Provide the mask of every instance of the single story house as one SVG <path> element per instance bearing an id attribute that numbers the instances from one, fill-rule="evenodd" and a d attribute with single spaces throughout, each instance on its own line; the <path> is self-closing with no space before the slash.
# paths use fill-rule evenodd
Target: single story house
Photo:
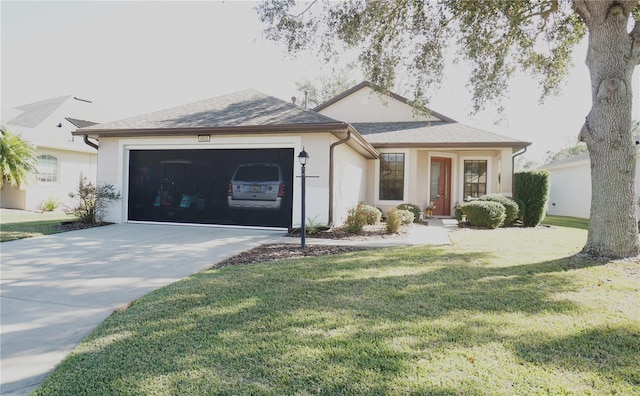
<path id="1" fill-rule="evenodd" d="M 496 192 L 512 194 L 513 156 L 531 144 L 471 127 L 433 111 L 417 112 L 407 99 L 395 94 L 379 94 L 369 82 L 363 82 L 314 109 L 305 109 L 288 102 L 251 90 L 243 91 L 128 119 L 77 129 L 73 135 L 98 141 L 98 182 L 112 184 L 122 193 L 123 199 L 111 208 L 108 220 L 115 222 L 171 222 L 292 228 L 301 225 L 301 167 L 297 157 L 304 149 L 310 157 L 306 166 L 306 218 L 317 224 L 341 225 L 345 220 L 349 209 L 364 201 L 385 211 L 402 203 L 412 203 L 424 208 L 432 201 L 436 207 L 435 215 L 452 216 L 455 206 L 469 198 Z"/>
<path id="2" fill-rule="evenodd" d="M 547 211 L 548 215 L 568 216 L 588 219 L 590 217 L 591 197 L 591 177 L 590 158 L 588 152 L 574 157 L 544 165 L 539 169 L 545 169 L 549 171 L 550 190 Z M 639 196 L 640 198 L 640 151 L 636 145 L 636 177 L 635 181 L 636 197 L 636 201 L 640 204 Z M 637 215 L 640 217 L 640 210 Z"/>
<path id="3" fill-rule="evenodd" d="M 4 208 L 39 210 L 46 201 L 57 201 L 63 206 L 72 204 L 68 194 L 77 190 L 81 175 L 95 184 L 97 171 L 97 149 L 84 143 L 82 137 L 75 137 L 70 133 L 80 128 L 97 124 L 86 119 L 96 119 L 96 106 L 90 101 L 69 95 L 47 99 L 2 111 L 3 124 L 8 130 L 34 146 L 36 150 L 38 172 L 30 182 L 24 185 L 14 186 L 4 183 L 0 192 L 0 206 Z"/>

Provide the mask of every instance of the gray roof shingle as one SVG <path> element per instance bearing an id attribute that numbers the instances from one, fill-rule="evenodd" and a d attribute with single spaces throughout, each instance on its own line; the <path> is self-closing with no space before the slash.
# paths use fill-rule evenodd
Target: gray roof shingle
<path id="1" fill-rule="evenodd" d="M 430 122 L 416 121 L 414 122 L 353 123 L 352 126 L 368 141 L 374 145 L 409 144 L 413 145 L 446 144 L 458 145 L 463 144 L 487 144 L 529 146 L 528 142 L 521 141 L 472 127 L 456 122 Z"/>
<path id="2" fill-rule="evenodd" d="M 127 130 L 150 129 L 226 127 L 280 125 L 327 123 L 335 123 L 335 120 L 310 110 L 303 109 L 283 100 L 263 94 L 253 90 L 247 90 L 217 97 L 123 120 L 95 125 L 82 129 L 87 130 Z"/>
<path id="3" fill-rule="evenodd" d="M 14 125 L 29 128 L 35 128 L 55 111 L 71 97 L 71 95 L 66 95 L 40 101 L 20 106 L 14 109 L 23 110 L 23 113 L 6 123 L 9 125 Z"/>

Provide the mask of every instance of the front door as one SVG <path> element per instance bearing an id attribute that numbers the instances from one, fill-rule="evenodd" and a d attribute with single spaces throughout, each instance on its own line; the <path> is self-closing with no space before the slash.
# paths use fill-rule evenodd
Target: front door
<path id="1" fill-rule="evenodd" d="M 451 198 L 451 158 L 432 157 L 431 162 L 430 200 L 434 205 L 433 215 L 440 216 L 450 216 Z"/>

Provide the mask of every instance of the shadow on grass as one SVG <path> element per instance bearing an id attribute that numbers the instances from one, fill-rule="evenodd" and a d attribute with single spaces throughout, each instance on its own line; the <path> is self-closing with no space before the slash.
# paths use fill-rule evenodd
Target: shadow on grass
<path id="1" fill-rule="evenodd" d="M 483 253 L 456 254 L 442 249 L 427 248 L 348 254 L 330 258 L 319 258 L 228 268 L 202 273 L 151 294 L 132 305 L 128 310 L 107 320 L 72 354 L 58 368 L 35 394 L 101 392 L 106 389 L 112 392 L 149 393 L 151 389 L 170 394 L 286 394 L 309 393 L 334 394 L 482 394 L 486 386 L 480 379 L 455 386 L 430 384 L 406 378 L 422 355 L 470 346 L 501 342 L 512 344 L 515 340 L 501 333 L 498 325 L 473 317 L 483 313 L 536 315 L 543 313 L 576 313 L 581 309 L 574 302 L 554 299 L 555 294 L 575 288 L 563 272 L 599 265 L 593 261 L 568 258 L 532 264 L 497 268 L 488 266 L 491 257 Z M 554 358 L 550 353 L 556 346 L 535 344 L 532 340 L 518 340 L 516 351 L 526 361 L 569 368 L 574 346 L 593 337 L 622 337 L 621 341 L 608 342 L 612 358 L 635 339 L 622 331 L 608 335 L 595 331 L 576 340 L 554 340 L 558 348 L 568 343 L 564 353 Z M 599 367 L 599 354 L 584 354 L 577 369 Z M 607 368 L 608 372 L 626 381 L 638 379 L 619 373 L 633 368 L 629 361 L 620 368 Z"/>
<path id="2" fill-rule="evenodd" d="M 631 324 L 627 326 L 607 327 L 597 327 L 584 330 L 571 336 L 542 341 L 527 341 L 515 343 L 515 350 L 521 359 L 539 365 L 548 365 L 561 368 L 568 371 L 582 371 L 597 372 L 603 374 L 607 377 L 626 382 L 635 386 L 640 386 L 640 363 L 638 359 L 640 355 L 640 328 L 637 323 Z"/>

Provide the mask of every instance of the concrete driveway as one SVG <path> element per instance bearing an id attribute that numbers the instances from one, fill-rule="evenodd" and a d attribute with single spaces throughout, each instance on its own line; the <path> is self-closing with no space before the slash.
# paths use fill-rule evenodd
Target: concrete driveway
<path id="1" fill-rule="evenodd" d="M 118 308 L 154 290 L 202 270 L 228 257 L 261 244 L 276 240 L 283 235 L 284 231 L 168 225 L 119 224 L 16 241 L 1 243 L 0 324 L 0 368 L 1 372 L 0 395 L 24 395 L 33 390 L 70 351 L 100 323 Z"/>

